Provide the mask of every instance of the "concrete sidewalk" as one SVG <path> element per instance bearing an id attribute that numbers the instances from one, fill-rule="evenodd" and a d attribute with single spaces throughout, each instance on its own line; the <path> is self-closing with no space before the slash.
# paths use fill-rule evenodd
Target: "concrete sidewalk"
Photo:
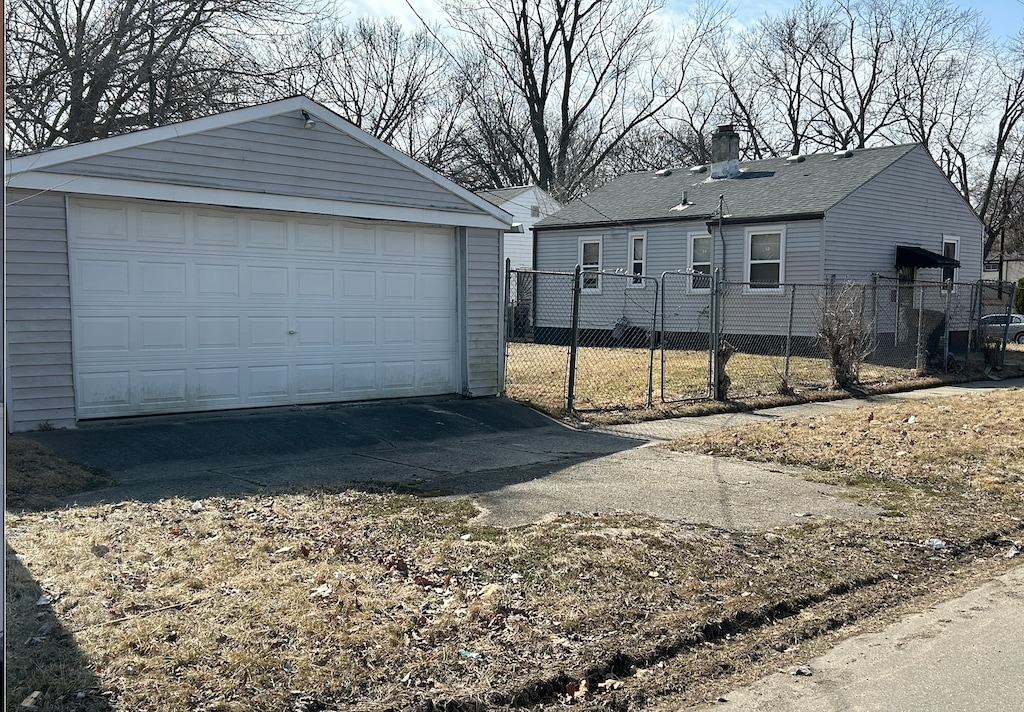
<path id="1" fill-rule="evenodd" d="M 811 712 L 1004 712 L 1024 709 L 1024 635 L 1020 629 L 1024 618 L 1024 566 L 1018 566 L 1010 572 L 961 597 L 909 616 L 879 633 L 862 634 L 845 641 L 827 653 L 807 662 L 811 675 L 801 676 L 779 673 L 724 695 L 726 701 L 690 709 L 694 712 L 778 712 L 784 710 Z"/>
<path id="2" fill-rule="evenodd" d="M 994 389 L 1024 388 L 1024 378 L 982 381 L 859 398 L 848 398 L 832 401 L 792 405 L 745 412 L 727 413 L 693 417 L 686 417 L 611 426 L 600 428 L 602 432 L 627 437 L 639 438 L 653 442 L 664 442 L 703 432 L 789 418 L 823 415 L 846 411 L 867 405 L 897 401 L 959 396 Z"/>

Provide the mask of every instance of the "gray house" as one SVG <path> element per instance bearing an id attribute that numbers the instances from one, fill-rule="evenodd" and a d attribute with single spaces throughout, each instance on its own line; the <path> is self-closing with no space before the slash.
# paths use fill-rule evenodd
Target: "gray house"
<path id="1" fill-rule="evenodd" d="M 499 393 L 502 367 L 500 239 L 511 223 L 511 216 L 358 129 L 308 98 L 297 97 L 200 119 L 15 158 L 7 162 L 5 253 L 7 365 L 4 391 L 9 430 L 69 426 L 91 418 L 458 393 L 479 397 Z"/>
<path id="2" fill-rule="evenodd" d="M 665 271 L 686 270 L 708 274 L 719 268 L 736 291 L 756 303 L 782 298 L 789 284 L 819 284 L 835 280 L 889 277 L 905 285 L 920 281 L 974 282 L 982 278 L 983 224 L 920 144 L 904 145 L 739 162 L 739 137 L 731 126 L 720 126 L 713 136 L 713 164 L 693 168 L 629 174 L 612 181 L 537 224 L 536 270 L 571 271 L 578 263 L 582 269 L 582 305 L 608 300 L 608 314 L 624 301 L 622 290 L 604 289 L 609 277 L 600 272 L 621 271 L 658 277 Z M 562 319 L 539 298 L 535 306 L 537 326 L 563 327 Z M 759 332 L 757 317 L 732 312 L 733 330 Z M 698 277 L 688 283 L 687 292 L 696 295 L 709 292 L 709 280 Z M 652 288 L 649 283 L 639 280 L 627 287 L 639 290 Z M 622 314 L 635 324 L 644 322 L 644 315 Z"/>

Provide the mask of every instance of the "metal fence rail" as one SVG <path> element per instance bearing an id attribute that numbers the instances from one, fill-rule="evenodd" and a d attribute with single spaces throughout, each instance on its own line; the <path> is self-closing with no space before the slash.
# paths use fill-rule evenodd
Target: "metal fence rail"
<path id="1" fill-rule="evenodd" d="M 583 270 L 567 273 L 507 269 L 505 327 L 506 368 L 505 387 L 507 395 L 560 411 L 632 409 L 711 398 L 737 400 L 903 378 L 960 368 L 970 354 L 982 354 L 991 364 L 1000 363 L 1005 354 L 1005 339 L 981 327 L 983 315 L 1010 313 L 1014 291 L 1013 283 L 984 282 L 974 283 L 905 282 L 879 277 L 861 281 L 772 285 L 726 282 L 715 276 L 682 270 L 663 273 L 660 277 Z"/>

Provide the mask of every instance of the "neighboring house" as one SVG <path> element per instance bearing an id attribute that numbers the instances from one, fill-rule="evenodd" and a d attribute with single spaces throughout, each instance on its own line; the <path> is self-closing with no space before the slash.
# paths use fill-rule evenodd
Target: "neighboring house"
<path id="1" fill-rule="evenodd" d="M 478 191 L 478 195 L 513 217 L 513 231 L 505 233 L 503 242 L 504 256 L 510 263 L 512 269 L 533 269 L 534 261 L 534 238 L 533 227 L 536 222 L 558 211 L 562 206 L 545 191 L 536 185 L 506 188 Z"/>
<path id="2" fill-rule="evenodd" d="M 596 273 L 618 270 L 657 277 L 668 270 L 690 270 L 707 274 L 718 268 L 740 293 L 764 300 L 785 298 L 786 286 L 886 276 L 908 284 L 916 280 L 974 282 L 982 277 L 983 225 L 971 208 L 946 178 L 921 144 L 912 144 L 739 163 L 739 137 L 731 126 L 722 126 L 713 135 L 713 164 L 694 168 L 631 174 L 615 179 L 535 225 L 537 270 L 572 271 L 578 263 L 584 271 L 581 299 L 607 302 L 610 315 L 624 302 L 622 290 L 603 290 L 605 277 Z M 540 299 L 536 305 L 536 324 L 562 328 L 564 320 Z M 759 334 L 758 316 L 730 315 L 746 322 L 734 328 Z M 693 294 L 708 293 L 709 280 L 696 278 L 687 290 Z M 634 324 L 650 323 L 645 315 L 622 314 Z M 652 288 L 648 283 L 636 279 L 633 289 Z"/>
<path id="3" fill-rule="evenodd" d="M 500 240 L 512 217 L 302 96 L 185 122 L 7 160 L 6 221 L 6 320 L 8 355 L 5 388 L 9 430 L 68 426 L 93 418 L 457 393 L 478 396 L 498 394 L 502 369 Z"/>
<path id="4" fill-rule="evenodd" d="M 989 280 L 997 280 L 1015 282 L 1024 277 L 1024 256 L 1013 254 L 1006 254 L 1000 264 L 999 256 L 991 257 L 984 262 L 984 279 Z"/>

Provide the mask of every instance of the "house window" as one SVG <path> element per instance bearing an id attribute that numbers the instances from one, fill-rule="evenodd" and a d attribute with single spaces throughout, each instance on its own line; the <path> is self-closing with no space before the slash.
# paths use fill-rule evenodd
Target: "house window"
<path id="1" fill-rule="evenodd" d="M 580 263 L 582 271 L 581 280 L 581 288 L 583 292 L 600 293 L 601 284 L 600 279 L 602 243 L 600 238 L 581 238 L 580 243 Z"/>
<path id="2" fill-rule="evenodd" d="M 712 254 L 712 236 L 706 233 L 689 233 L 689 254 L 688 269 L 709 276 L 693 276 L 691 283 L 691 292 L 706 292 L 710 291 Z"/>
<path id="3" fill-rule="evenodd" d="M 784 274 L 785 233 L 783 228 L 747 229 L 745 244 L 745 280 L 750 291 L 772 291 L 781 293 Z"/>
<path id="4" fill-rule="evenodd" d="M 959 260 L 959 252 L 960 238 L 955 236 L 943 236 L 943 243 L 942 252 L 943 256 L 954 259 Z M 954 267 L 943 267 L 942 272 L 942 280 L 944 283 L 949 282 L 956 282 L 958 277 L 958 269 Z"/>
<path id="5" fill-rule="evenodd" d="M 530 213 L 531 217 L 536 218 L 540 217 L 540 209 L 538 205 L 531 205 L 530 208 Z"/>
<path id="6" fill-rule="evenodd" d="M 629 252 L 628 259 L 628 269 L 630 274 L 634 275 L 628 286 L 642 288 L 645 286 L 645 280 L 639 278 L 646 273 L 646 233 L 630 233 L 628 239 Z"/>

